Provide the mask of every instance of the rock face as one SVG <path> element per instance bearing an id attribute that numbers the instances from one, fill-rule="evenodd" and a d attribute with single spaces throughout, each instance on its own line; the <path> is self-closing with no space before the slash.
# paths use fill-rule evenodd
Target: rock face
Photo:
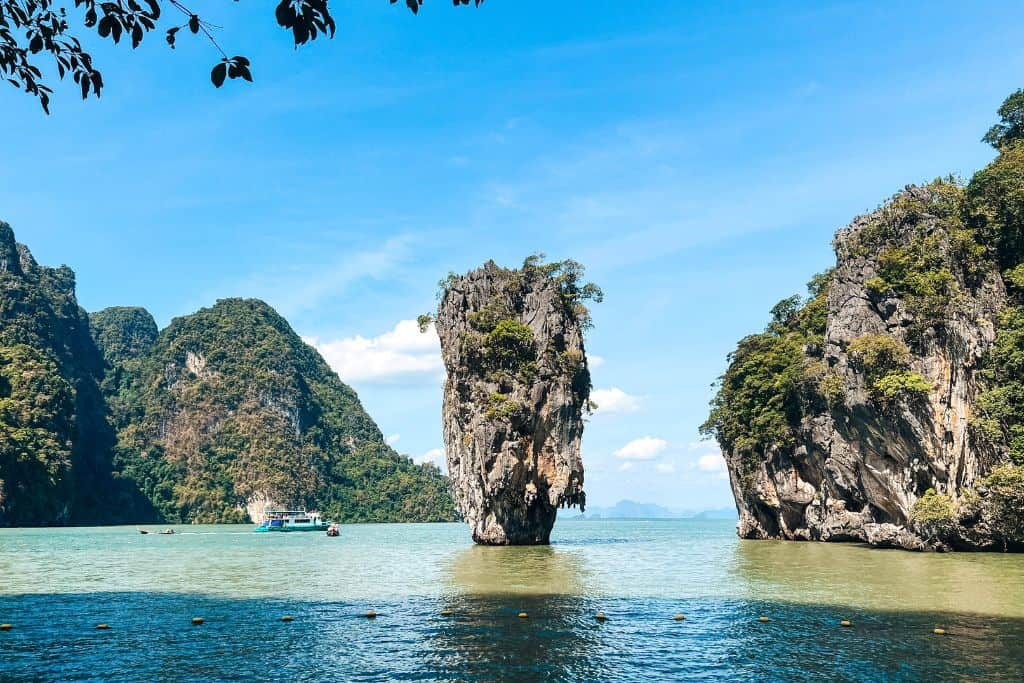
<path id="1" fill-rule="evenodd" d="M 583 466 L 580 451 L 584 410 L 589 406 L 590 378 L 584 347 L 583 330 L 589 320 L 573 275 L 568 281 L 559 270 L 531 265 L 529 260 L 522 270 L 506 270 L 491 262 L 461 277 L 451 276 L 440 304 L 436 323 L 448 377 L 444 392 L 443 427 L 448 467 L 456 506 L 470 526 L 476 543 L 496 545 L 547 544 L 559 506 L 585 506 Z"/>
<path id="2" fill-rule="evenodd" d="M 996 451 L 973 438 L 969 424 L 981 386 L 979 365 L 994 339 L 997 314 L 1006 303 L 1006 291 L 995 264 L 971 270 L 958 255 L 956 221 L 936 210 L 932 188 L 910 187 L 878 211 L 858 218 L 837 233 L 834 241 L 837 263 L 827 283 L 827 319 L 822 338 L 803 343 L 804 368 L 815 368 L 829 388 L 830 405 L 807 398 L 789 444 L 769 446 L 759 458 L 727 441 L 722 444 L 739 513 L 738 532 L 741 537 L 852 541 L 907 549 L 982 548 L 990 544 L 984 525 L 976 525 L 956 539 L 940 539 L 919 532 L 911 517 L 915 504 L 930 488 L 957 504 L 1000 458 Z M 903 259 L 922 252 L 924 244 L 931 259 L 927 273 L 940 273 L 949 290 L 948 296 L 928 295 L 942 304 L 935 319 L 935 301 L 906 293 L 887 281 Z M 881 380 L 871 367 L 870 343 L 882 349 L 908 350 L 902 366 L 892 375 L 912 386 L 918 377 L 925 380 L 915 392 L 883 393 L 897 380 Z"/>

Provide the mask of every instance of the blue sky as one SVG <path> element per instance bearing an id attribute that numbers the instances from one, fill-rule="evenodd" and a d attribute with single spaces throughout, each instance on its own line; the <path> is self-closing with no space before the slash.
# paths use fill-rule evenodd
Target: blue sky
<path id="1" fill-rule="evenodd" d="M 0 213 L 43 264 L 69 263 L 77 272 L 79 300 L 90 311 L 110 305 L 145 305 L 161 324 L 226 296 L 259 296 L 278 308 L 354 387 L 397 449 L 419 459 L 440 453 L 440 371 L 434 341 L 413 335 L 407 321 L 434 306 L 435 283 L 450 270 L 465 271 L 490 258 L 512 266 L 534 251 L 581 260 L 606 293 L 588 342 L 600 410 L 588 424 L 584 442 L 588 497 L 597 506 L 628 498 L 691 510 L 732 504 L 714 445 L 697 443 L 712 383 L 737 339 L 763 327 L 769 307 L 830 265 L 832 232 L 906 185 L 953 172 L 967 176 L 993 156 L 980 139 L 1005 95 L 1024 84 L 1024 6 L 1008 3 L 799 3 L 569 2 L 489 0 L 478 11 L 432 0 L 417 17 L 382 0 L 334 0 L 338 36 L 295 50 L 259 3 L 211 3 L 210 17 L 227 52 L 251 57 L 256 82 L 213 89 L 207 77 L 216 56 L 208 45 L 181 35 L 173 53 L 155 33 L 135 53 L 100 45 L 95 52 L 108 87 L 101 101 L 80 102 L 71 83 L 57 88 L 50 118 L 12 88 L 0 89 L 0 119 L 7 134 L 0 166 Z"/>

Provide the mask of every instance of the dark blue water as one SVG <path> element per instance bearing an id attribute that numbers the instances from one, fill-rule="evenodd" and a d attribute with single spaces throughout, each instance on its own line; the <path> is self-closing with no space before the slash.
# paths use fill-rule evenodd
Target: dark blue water
<path id="1" fill-rule="evenodd" d="M 0 615 L 16 627 L 0 634 L 0 681 L 95 681 L 327 681 L 448 680 L 489 681 L 699 680 L 720 681 L 1024 681 L 1024 624 L 1023 620 L 965 615 L 857 612 L 841 616 L 854 620 L 853 628 L 840 628 L 836 609 L 757 601 L 617 599 L 593 600 L 561 596 L 419 598 L 371 605 L 379 614 L 375 620 L 363 617 L 368 604 L 291 602 L 266 599 L 223 599 L 171 594 L 101 593 L 95 594 L 0 596 Z M 944 637 L 930 633 L 937 624 L 950 629 Z M 112 624 L 110 631 L 95 630 L 98 621 Z M 192 616 L 203 616 L 204 625 L 191 626 Z M 604 623 L 593 618 L 598 610 L 608 615 Z M 688 617 L 680 623 L 670 618 L 678 612 Z M 279 620 L 284 613 L 295 617 L 290 624 Z M 770 615 L 771 623 L 757 622 L 760 615 Z M 452 616 L 440 616 L 441 609 L 452 609 Z"/>

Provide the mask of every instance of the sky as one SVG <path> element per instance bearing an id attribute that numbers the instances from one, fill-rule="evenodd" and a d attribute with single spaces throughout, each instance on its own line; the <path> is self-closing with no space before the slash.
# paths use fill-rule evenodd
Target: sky
<path id="1" fill-rule="evenodd" d="M 598 409 L 586 426 L 583 448 L 589 502 L 602 507 L 627 499 L 692 510 L 732 506 L 722 455 L 698 434 L 713 388 L 737 339 L 763 328 L 769 308 L 835 262 L 829 243 L 835 230 L 907 185 L 951 173 L 967 177 L 994 156 L 980 140 L 1004 97 L 1024 83 L 1024 4 L 1000 2 L 741 3 L 488 0 L 478 10 L 430 0 L 417 16 L 382 0 L 333 1 L 337 36 L 295 49 L 267 3 L 211 3 L 207 16 L 228 53 L 249 56 L 255 81 L 212 88 L 208 72 L 218 58 L 210 45 L 181 33 L 173 52 L 155 32 L 135 52 L 89 40 L 107 87 L 101 99 L 81 102 L 72 83 L 56 84 L 49 118 L 14 88 L 0 88 L 0 213 L 41 263 L 74 267 L 82 306 L 143 305 L 161 325 L 228 296 L 260 297 L 278 309 L 353 387 L 396 449 L 418 460 L 444 461 L 440 422 L 442 371 L 436 337 L 415 332 L 411 320 L 435 307 L 436 282 L 450 271 L 465 272 L 490 259 L 514 267 L 533 252 L 582 261 L 605 293 L 587 340 Z"/>

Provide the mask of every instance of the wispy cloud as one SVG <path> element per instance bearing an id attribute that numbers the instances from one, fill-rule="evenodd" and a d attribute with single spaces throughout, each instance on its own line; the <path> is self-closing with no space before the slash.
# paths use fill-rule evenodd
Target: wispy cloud
<path id="1" fill-rule="evenodd" d="M 415 320 L 402 320 L 393 329 L 378 336 L 368 338 L 360 335 L 333 340 L 322 340 L 315 337 L 305 338 L 306 342 L 315 347 L 344 382 L 390 383 L 426 380 L 433 382 L 442 372 L 439 338 L 432 325 L 426 332 L 420 332 Z"/>
<path id="2" fill-rule="evenodd" d="M 414 236 L 406 234 L 390 237 L 379 245 L 355 251 L 347 251 L 342 257 L 323 263 L 302 263 L 280 270 L 272 270 L 255 274 L 233 287 L 235 291 L 248 296 L 255 296 L 267 301 L 286 317 L 317 308 L 329 300 L 342 295 L 354 285 L 364 280 L 380 281 L 393 278 L 396 270 L 410 258 Z"/>

